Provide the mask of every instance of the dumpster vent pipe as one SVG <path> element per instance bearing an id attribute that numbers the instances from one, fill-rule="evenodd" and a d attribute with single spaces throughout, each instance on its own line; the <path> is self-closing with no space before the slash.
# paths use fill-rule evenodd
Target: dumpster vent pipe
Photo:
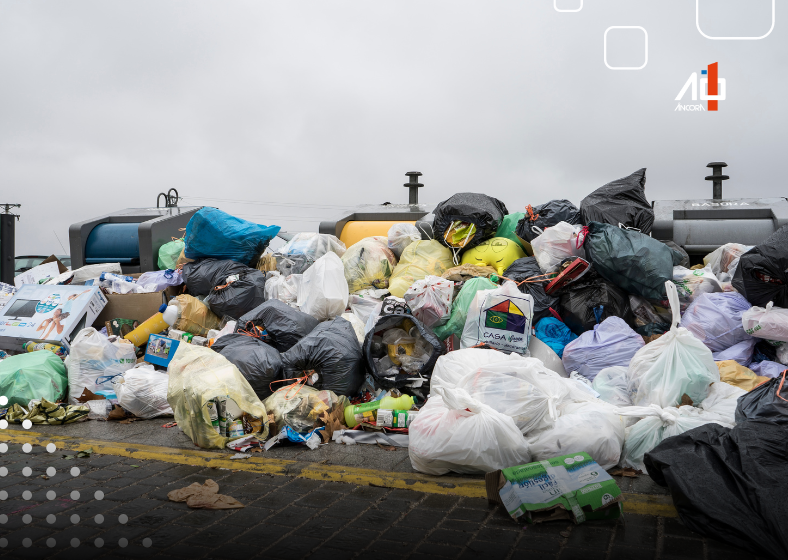
<path id="1" fill-rule="evenodd" d="M 423 187 L 424 185 L 418 182 L 418 178 L 423 174 L 417 171 L 412 172 L 407 172 L 406 174 L 409 178 L 409 182 L 404 184 L 404 186 L 409 188 L 409 204 L 413 205 L 418 204 L 418 189 Z"/>
<path id="2" fill-rule="evenodd" d="M 724 162 L 712 162 L 706 165 L 713 170 L 712 175 L 704 177 L 708 181 L 713 181 L 713 200 L 722 200 L 722 181 L 729 179 L 729 175 L 722 175 L 722 169 L 728 165 Z"/>

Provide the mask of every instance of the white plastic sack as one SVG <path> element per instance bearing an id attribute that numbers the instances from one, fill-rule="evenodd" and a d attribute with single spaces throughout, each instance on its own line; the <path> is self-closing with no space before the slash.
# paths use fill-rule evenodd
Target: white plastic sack
<path id="1" fill-rule="evenodd" d="M 314 232 L 301 232 L 296 235 L 275 253 L 277 260 L 277 268 L 284 276 L 293 273 L 304 273 L 317 259 L 332 251 L 340 257 L 344 255 L 347 246 L 335 236 L 330 234 L 322 234 Z"/>
<path id="2" fill-rule="evenodd" d="M 776 341 L 788 342 L 788 309 L 774 307 L 773 302 L 769 302 L 765 308 L 753 306 L 742 314 L 742 325 L 746 333 L 754 337 Z"/>
<path id="3" fill-rule="evenodd" d="M 121 377 L 117 379 L 114 385 L 115 392 L 118 398 L 118 404 L 138 417 L 146 419 L 161 416 L 170 416 L 174 414 L 167 400 L 167 392 L 169 377 L 167 373 L 156 371 L 150 364 L 142 364 L 126 371 Z"/>
<path id="4" fill-rule="evenodd" d="M 723 290 L 717 278 L 712 271 L 711 267 L 707 266 L 702 269 L 691 270 L 681 266 L 675 266 L 673 269 L 673 281 L 676 285 L 678 292 L 680 302 L 689 304 L 703 294 L 708 293 L 722 292 Z"/>
<path id="5" fill-rule="evenodd" d="M 297 301 L 299 288 L 301 284 L 303 275 L 299 274 L 293 274 L 286 276 L 281 275 L 278 271 L 272 271 L 267 273 L 264 291 L 266 300 L 277 299 L 287 304 L 292 307 L 298 308 Z"/>
<path id="6" fill-rule="evenodd" d="M 555 270 L 562 261 L 569 257 L 585 257 L 585 250 L 582 246 L 584 240 L 581 234 L 582 228 L 578 225 L 572 225 L 565 222 L 560 222 L 554 226 L 547 228 L 539 235 L 531 241 L 534 256 L 542 272 L 547 273 Z"/>
<path id="7" fill-rule="evenodd" d="M 365 324 L 360 321 L 353 313 L 344 313 L 340 316 L 345 319 L 350 323 L 353 328 L 357 338 L 362 346 L 365 338 Z"/>
<path id="8" fill-rule="evenodd" d="M 81 285 L 90 280 L 97 280 L 103 272 L 107 272 L 122 275 L 122 269 L 120 263 L 103 263 L 101 264 L 87 265 L 73 271 L 73 277 L 71 285 Z"/>
<path id="9" fill-rule="evenodd" d="M 710 267 L 714 275 L 718 278 L 720 282 L 730 282 L 734 275 L 740 259 L 741 255 L 753 248 L 753 246 L 747 246 L 736 243 L 727 243 L 704 257 L 704 264 Z"/>
<path id="10" fill-rule="evenodd" d="M 476 348 L 468 348 L 450 352 L 439 357 L 434 366 L 431 378 L 431 388 L 454 388 L 469 374 L 484 366 L 500 362 L 508 361 L 510 357 L 505 353 L 490 349 Z"/>
<path id="11" fill-rule="evenodd" d="M 381 304 L 381 300 L 370 297 L 363 297 L 356 294 L 351 294 L 349 297 L 349 307 L 352 312 L 362 323 L 366 324 L 371 314 L 375 312 L 377 307 Z"/>
<path id="12" fill-rule="evenodd" d="M 600 399 L 614 406 L 632 406 L 632 401 L 628 390 L 627 375 L 627 366 L 614 366 L 602 370 L 597 374 L 592 383 L 592 386 L 599 395 Z"/>
<path id="13" fill-rule="evenodd" d="M 151 288 L 149 291 L 155 292 L 162 291 L 169 287 L 176 286 L 183 284 L 182 272 L 179 268 L 178 270 L 162 270 L 142 273 L 138 278 L 136 284 L 146 289 Z"/>
<path id="14" fill-rule="evenodd" d="M 388 248 L 393 251 L 398 259 L 406 247 L 412 243 L 421 240 L 421 235 L 419 231 L 413 224 L 402 223 L 392 225 L 388 232 Z"/>
<path id="15" fill-rule="evenodd" d="M 90 326 L 79 332 L 72 342 L 70 353 L 65 362 L 68 371 L 69 391 L 69 404 L 78 404 L 76 398 L 81 396 L 85 388 L 94 393 L 103 390 L 113 390 L 113 380 L 135 365 L 136 361 L 135 348 L 132 343 L 116 337 L 107 338 Z"/>
<path id="16" fill-rule="evenodd" d="M 420 320 L 425 326 L 430 327 L 444 323 L 448 320 L 454 292 L 454 282 L 437 276 L 428 275 L 424 278 L 414 282 L 405 294 L 404 298 L 411 310 L 413 316 Z"/>
<path id="17" fill-rule="evenodd" d="M 751 338 L 745 331 L 742 322 L 743 313 L 753 306 L 739 293 L 721 293 L 702 294 L 690 304 L 682 316 L 680 324 L 701 341 L 713 352 L 719 352 Z"/>
<path id="18" fill-rule="evenodd" d="M 723 382 L 716 382 L 710 385 L 707 397 L 700 404 L 700 408 L 707 412 L 718 415 L 721 420 L 728 424 L 735 425 L 735 411 L 737 406 L 738 398 L 747 392 L 739 387 Z"/>
<path id="19" fill-rule="evenodd" d="M 718 420 L 716 415 L 707 413 L 690 406 L 663 408 L 653 404 L 647 407 L 631 407 L 619 409 L 618 413 L 625 416 L 633 416 L 643 418 L 630 428 L 625 440 L 621 462 L 621 466 L 647 472 L 643 461 L 644 455 L 660 444 L 663 440 L 711 422 L 717 423 L 727 427 L 734 427 Z"/>
<path id="20" fill-rule="evenodd" d="M 720 380 L 719 371 L 713 359 L 711 351 L 685 328 L 679 328 L 679 304 L 677 290 L 674 284 L 668 280 L 665 285 L 673 317 L 670 331 L 648 344 L 636 353 L 629 365 L 628 374 L 629 383 L 628 388 L 634 404 L 641 406 L 647 406 L 653 404 L 663 407 L 677 406 L 681 401 L 682 395 L 686 394 L 696 403 L 700 403 L 707 395 L 709 384 Z"/>
<path id="21" fill-rule="evenodd" d="M 533 299 L 531 295 L 521 293 L 514 281 L 506 281 L 501 287 L 477 292 L 469 308 L 461 339 L 461 348 L 470 348 L 483 342 L 499 350 L 527 355 L 532 330 L 531 326 L 533 317 Z"/>
<path id="22" fill-rule="evenodd" d="M 620 366 L 628 366 L 636 352 L 642 348 L 645 344 L 642 337 L 629 327 L 625 321 L 615 316 L 610 316 L 601 323 L 594 326 L 593 331 L 586 331 L 566 346 L 563 353 L 562 361 L 567 372 L 576 371 L 592 382 L 598 373 L 607 367 Z"/>
<path id="23" fill-rule="evenodd" d="M 557 419 L 554 426 L 532 434 L 527 439 L 533 461 L 541 461 L 572 453 L 586 452 L 605 470 L 612 468 L 619 462 L 625 433 L 625 422 L 615 411 L 614 407 L 606 407 L 591 403 L 582 403 L 567 406 L 568 411 Z"/>
<path id="24" fill-rule="evenodd" d="M 442 475 L 451 472 L 467 474 L 481 474 L 530 462 L 531 458 L 525 439 L 513 419 L 472 398 L 467 392 L 461 389 L 438 389 L 433 390 L 437 395 L 430 398 L 409 427 L 409 456 L 414 469 L 427 474 Z"/>
<path id="25" fill-rule="evenodd" d="M 349 296 L 348 284 L 345 278 L 344 267 L 340 258 L 332 251 L 319 258 L 304 274 L 298 292 L 297 304 L 302 311 L 321 321 L 330 320 L 342 314 L 347 307 Z"/>

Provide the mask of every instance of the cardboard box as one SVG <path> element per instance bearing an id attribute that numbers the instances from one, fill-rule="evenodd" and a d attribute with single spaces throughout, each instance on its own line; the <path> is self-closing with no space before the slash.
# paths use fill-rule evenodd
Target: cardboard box
<path id="1" fill-rule="evenodd" d="M 98 287 L 59 285 L 26 284 L 20 287 L 0 311 L 0 348 L 11 350 L 22 351 L 24 344 L 30 340 L 62 345 L 69 349 L 72 336 L 85 327 L 91 325 L 107 304 L 107 299 Z"/>
<path id="2" fill-rule="evenodd" d="M 105 326 L 106 322 L 118 318 L 129 319 L 143 322 L 158 312 L 162 304 L 166 304 L 170 299 L 181 293 L 183 286 L 174 286 L 161 292 L 120 294 L 105 294 L 108 303 L 101 313 L 96 319 L 93 325 L 98 330 Z M 140 273 L 129 275 L 138 279 Z"/>
<path id="3" fill-rule="evenodd" d="M 581 452 L 558 457 L 545 461 L 536 462 L 487 473 L 485 479 L 488 500 L 503 505 L 514 519 L 522 517 L 528 522 L 535 523 L 554 520 L 571 520 L 578 524 L 588 520 L 612 520 L 620 517 L 623 498 L 620 489 L 610 475 L 595 462 L 587 453 Z"/>

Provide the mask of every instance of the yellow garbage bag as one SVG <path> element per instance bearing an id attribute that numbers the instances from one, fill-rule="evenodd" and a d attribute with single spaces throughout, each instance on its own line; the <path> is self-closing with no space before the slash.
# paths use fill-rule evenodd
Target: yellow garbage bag
<path id="1" fill-rule="evenodd" d="M 388 247 L 388 238 L 383 236 L 371 236 L 363 239 L 352 245 L 341 258 L 350 293 L 354 293 L 367 288 L 383 289 L 389 287 L 389 279 L 397 262 L 395 255 Z"/>
<path id="2" fill-rule="evenodd" d="M 395 268 L 389 281 L 389 290 L 393 296 L 402 298 L 410 286 L 417 280 L 423 279 L 428 275 L 441 276 L 445 271 L 454 266 L 452 252 L 438 241 L 434 240 L 425 240 L 411 243 L 404 250 L 399 262 Z"/>
<path id="3" fill-rule="evenodd" d="M 716 363 L 720 373 L 721 381 L 740 388 L 746 391 L 750 391 L 762 383 L 770 379 L 764 376 L 759 376 L 751 370 L 733 360 L 724 360 Z"/>
<path id="4" fill-rule="evenodd" d="M 174 413 L 175 420 L 184 433 L 199 447 L 210 449 L 223 449 L 229 441 L 248 435 L 227 438 L 220 435 L 212 424 L 208 404 L 214 398 L 226 398 L 233 401 L 241 411 L 258 419 L 262 419 L 261 430 L 255 435 L 262 440 L 267 438 L 269 430 L 268 416 L 265 407 L 256 395 L 249 383 L 235 366 L 224 357 L 210 348 L 188 344 L 180 344 L 168 368 L 169 378 L 167 393 L 167 400 Z"/>
<path id="5" fill-rule="evenodd" d="M 221 320 L 206 305 L 196 298 L 189 295 L 183 294 L 176 297 L 176 299 L 180 305 L 181 314 L 179 318 L 173 326 L 177 330 L 181 330 L 191 333 L 196 336 L 206 336 L 209 330 L 214 329 L 219 329 Z"/>

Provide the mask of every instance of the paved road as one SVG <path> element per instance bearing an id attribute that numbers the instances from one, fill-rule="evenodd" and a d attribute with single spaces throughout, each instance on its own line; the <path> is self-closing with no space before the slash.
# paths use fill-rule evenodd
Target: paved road
<path id="1" fill-rule="evenodd" d="M 524 527 L 484 500 L 403 490 L 183 465 L 96 454 L 88 458 L 64 459 L 62 449 L 50 454 L 38 444 L 25 454 L 20 444 L 9 444 L 0 461 L 7 471 L 0 481 L 5 498 L 0 504 L 0 542 L 15 558 L 103 558 L 134 557 L 245 559 L 256 557 L 275 559 L 347 559 L 365 557 L 380 560 L 407 558 L 562 559 L 674 559 L 743 560 L 754 557 L 697 535 L 683 528 L 677 519 L 628 514 L 616 523 L 589 523 L 578 526 L 563 522 Z M 224 511 L 191 510 L 184 504 L 167 501 L 168 491 L 211 478 L 219 483 L 221 493 L 231 495 L 246 505 L 244 509 Z M 48 466 L 56 469 L 54 476 L 43 478 Z M 79 476 L 71 476 L 73 467 L 79 468 Z M 96 491 L 105 493 L 100 501 L 95 497 Z M 25 467 L 32 469 L 29 476 L 22 474 Z"/>

